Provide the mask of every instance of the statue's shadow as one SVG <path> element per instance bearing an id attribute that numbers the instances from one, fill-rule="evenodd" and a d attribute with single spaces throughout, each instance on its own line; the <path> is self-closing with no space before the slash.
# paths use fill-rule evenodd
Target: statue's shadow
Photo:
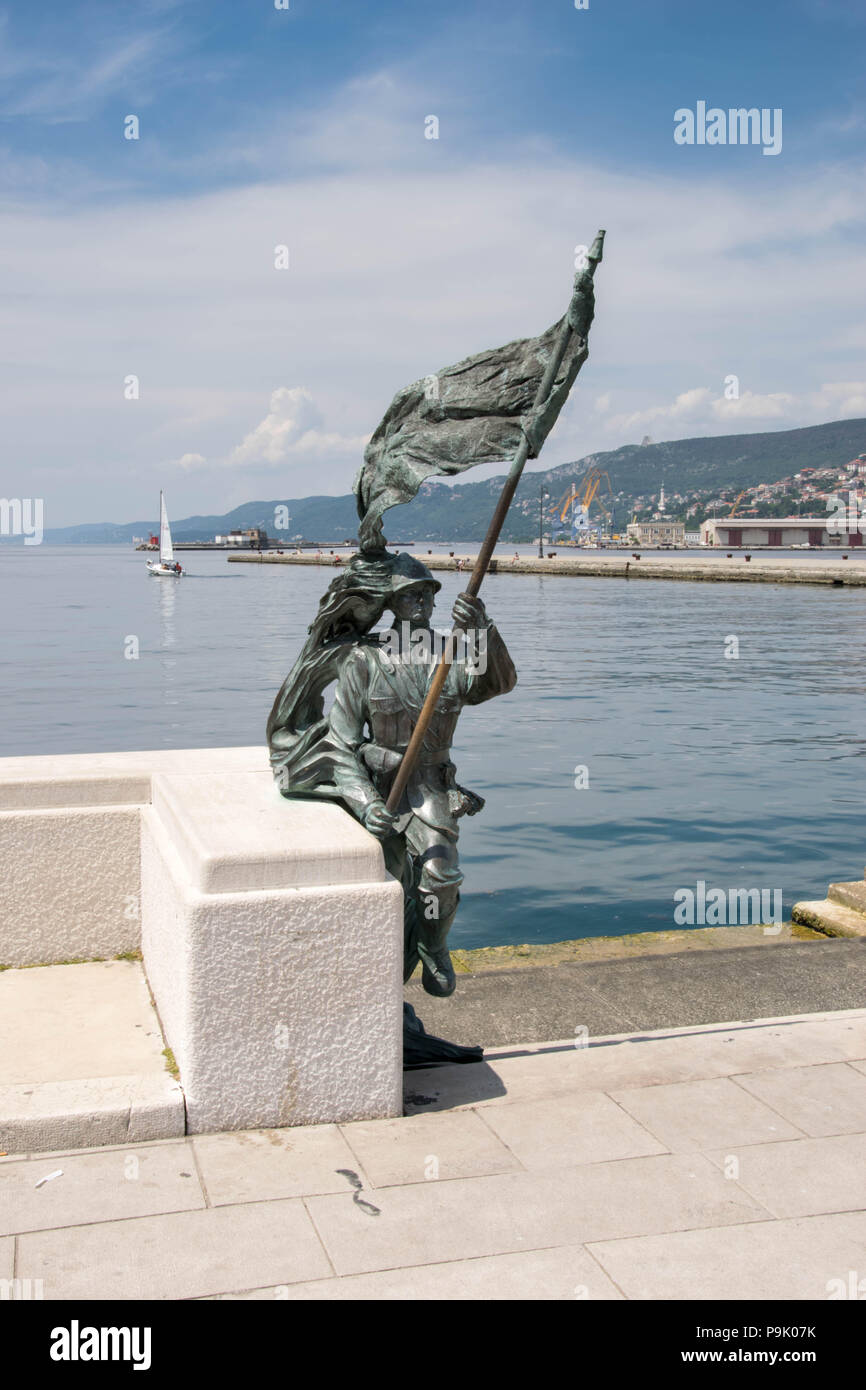
<path id="1" fill-rule="evenodd" d="M 500 1072 L 501 1063 L 508 1064 L 516 1060 L 554 1058 L 559 1054 L 575 1055 L 574 1043 L 518 1046 L 506 1051 L 496 1048 L 490 1062 L 482 1060 L 476 1065 L 448 1064 L 429 1064 L 423 1067 L 404 1068 L 404 1116 L 447 1110 L 503 1098 L 509 1094 L 509 1088 Z"/>
<path id="2" fill-rule="evenodd" d="M 408 1116 L 432 1111 L 443 1110 L 503 1097 L 507 1094 L 507 1088 L 491 1064 L 482 1061 L 476 1065 L 468 1066 L 457 1064 L 430 1064 L 404 1071 L 404 1115 Z"/>

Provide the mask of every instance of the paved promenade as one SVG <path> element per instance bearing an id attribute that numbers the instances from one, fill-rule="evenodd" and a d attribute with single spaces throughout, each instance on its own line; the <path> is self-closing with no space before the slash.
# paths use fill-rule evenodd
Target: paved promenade
<path id="1" fill-rule="evenodd" d="M 45 1299 L 192 1299 L 213 1297 L 304 1300 L 464 1298 L 479 1299 L 823 1299 L 866 1271 L 866 1009 L 687 1028 L 498 1049 L 481 1065 L 415 1071 L 407 1075 L 406 1118 L 310 1128 L 210 1135 L 92 1150 L 0 1158 L 0 1279 L 41 1280 Z"/>
<path id="2" fill-rule="evenodd" d="M 805 584 L 845 587 L 866 587 L 866 559 L 858 548 L 805 553 L 801 556 L 775 555 L 768 551 L 702 550 L 675 553 L 664 551 L 616 549 L 597 552 L 570 548 L 542 558 L 509 555 L 506 547 L 490 563 L 490 574 L 535 574 L 618 578 L 723 582 Z M 354 551 L 346 550 L 293 553 L 276 551 L 228 555 L 228 563 L 340 566 L 347 563 Z M 476 555 L 473 548 L 448 554 L 434 553 L 418 548 L 410 552 L 432 571 L 471 571 Z"/>

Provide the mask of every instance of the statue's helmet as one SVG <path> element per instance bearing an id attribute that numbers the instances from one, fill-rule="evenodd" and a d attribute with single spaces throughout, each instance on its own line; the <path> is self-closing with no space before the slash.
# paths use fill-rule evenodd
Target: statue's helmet
<path id="1" fill-rule="evenodd" d="M 396 557 L 391 576 L 391 594 L 423 584 L 430 584 L 436 593 L 442 588 L 441 583 L 436 580 L 424 564 L 416 558 L 404 552 L 400 552 Z"/>

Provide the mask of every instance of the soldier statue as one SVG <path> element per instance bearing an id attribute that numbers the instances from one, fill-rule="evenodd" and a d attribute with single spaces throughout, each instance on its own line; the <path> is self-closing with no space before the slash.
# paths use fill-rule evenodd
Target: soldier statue
<path id="1" fill-rule="evenodd" d="M 336 799 L 382 842 L 386 867 L 404 890 L 404 981 L 421 962 L 423 989 L 442 998 L 453 993 L 456 980 L 446 940 L 459 904 L 458 818 L 481 811 L 484 799 L 457 784 L 450 750 L 461 708 L 510 692 L 518 679 L 508 651 L 480 600 L 463 593 L 454 602 L 453 617 L 466 636 L 466 654 L 453 662 L 438 706 L 427 730 L 422 752 L 394 814 L 384 804 L 424 701 L 437 645 L 429 624 L 439 583 L 422 563 L 406 553 L 355 555 L 328 588 L 299 657 L 275 700 L 267 727 L 271 761 L 279 787 L 286 796 Z M 480 1060 L 480 1048 L 459 1046 L 428 1035 L 408 1002 L 404 1007 L 404 1058 L 407 1064 Z M 381 634 L 371 630 L 390 610 L 395 626 Z M 330 714 L 324 714 L 324 691 L 337 682 Z"/>
<path id="2" fill-rule="evenodd" d="M 341 780 L 342 801 L 382 843 L 387 869 L 405 886 L 405 979 L 409 979 L 420 959 L 424 991 L 441 998 L 453 993 L 456 981 L 446 941 L 459 903 L 458 818 L 482 810 L 484 800 L 457 784 L 450 749 L 461 709 L 509 692 L 517 681 L 513 663 L 481 600 L 462 593 L 453 604 L 454 623 L 468 635 L 469 654 L 451 665 L 442 696 L 427 731 L 421 753 L 396 812 L 387 811 L 385 801 L 423 705 L 432 669 L 430 655 L 436 648 L 430 625 L 435 593 L 442 587 L 421 562 L 403 553 L 397 557 L 387 604 L 396 622 L 384 640 L 357 643 L 343 663 L 329 720 L 331 744 L 354 759 L 354 775 Z"/>

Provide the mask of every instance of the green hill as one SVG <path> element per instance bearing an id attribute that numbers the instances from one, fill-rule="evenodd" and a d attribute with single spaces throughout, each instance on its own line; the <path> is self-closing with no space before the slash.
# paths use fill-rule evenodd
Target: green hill
<path id="1" fill-rule="evenodd" d="M 637 500 L 657 494 L 663 484 L 667 495 L 727 491 L 777 481 L 806 467 L 841 466 L 866 449 L 866 419 L 855 419 L 792 430 L 698 438 L 624 447 L 586 456 L 580 460 L 523 476 L 501 537 L 508 542 L 537 536 L 539 486 L 543 483 L 555 503 L 571 483 L 595 466 L 608 472 L 614 493 L 617 525 L 623 525 Z M 316 542 L 337 542 L 357 535 L 357 519 L 354 498 L 349 494 L 337 497 L 322 496 L 247 502 L 224 515 L 193 515 L 171 523 L 175 540 L 212 540 L 215 534 L 260 524 L 287 544 L 297 535 Z M 448 486 L 441 483 L 425 483 L 415 501 L 386 515 L 386 534 L 395 541 L 481 541 L 506 475 L 497 478 Z M 156 529 L 156 519 L 120 525 L 101 523 L 45 531 L 45 540 L 57 543 L 121 543 Z M 274 524 L 275 508 L 287 504 L 291 515 L 287 531 L 277 533 Z"/>

